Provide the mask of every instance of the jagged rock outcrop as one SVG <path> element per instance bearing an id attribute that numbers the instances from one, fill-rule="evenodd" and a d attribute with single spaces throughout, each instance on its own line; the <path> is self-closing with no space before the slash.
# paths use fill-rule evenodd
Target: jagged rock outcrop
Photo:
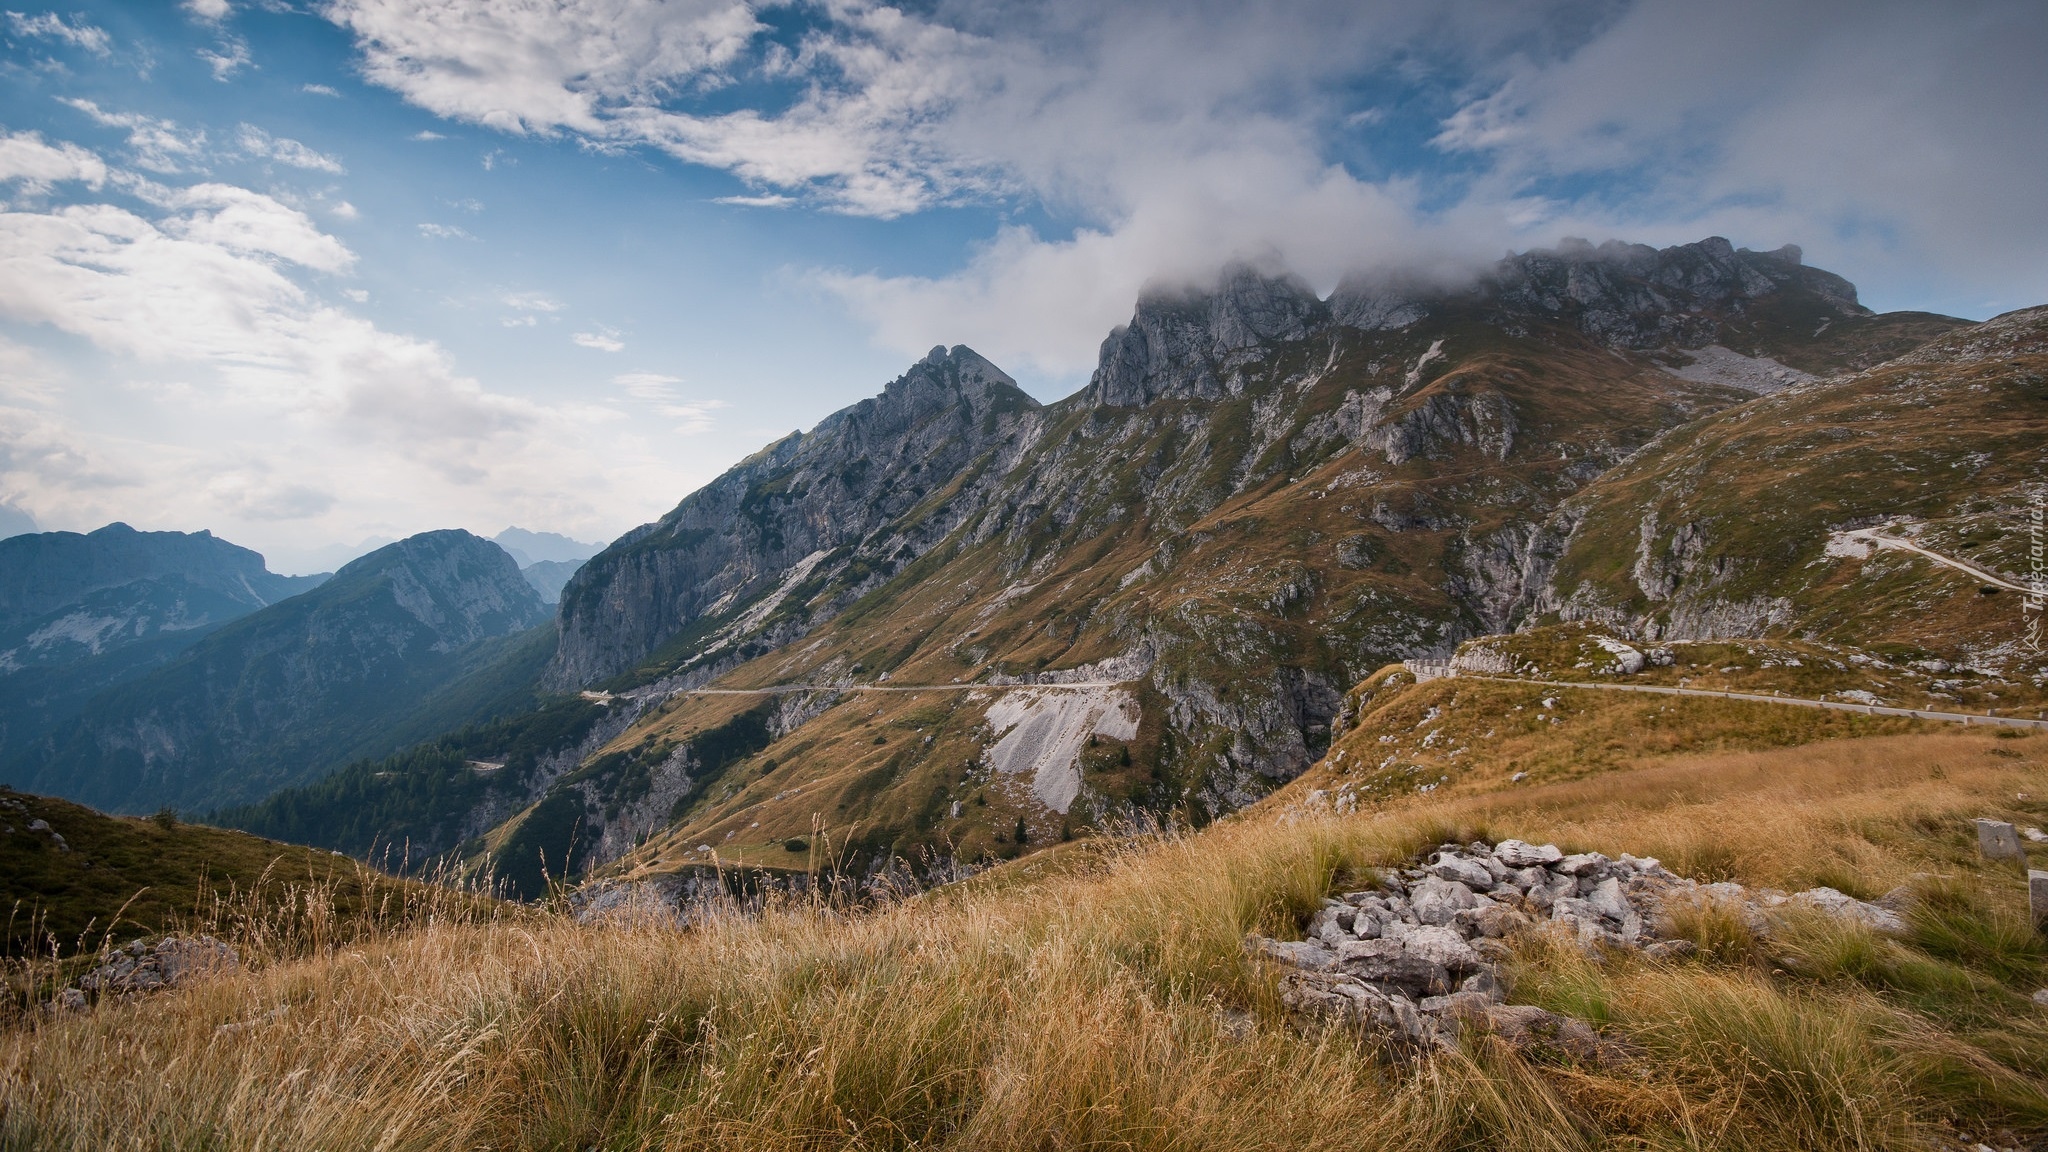
<path id="1" fill-rule="evenodd" d="M 1562 321 L 1608 347 L 1636 349 L 1696 349 L 1723 341 L 1732 323 L 1739 325 L 1748 306 L 1771 297 L 1798 295 L 1823 317 L 1868 317 L 1852 284 L 1835 274 L 1803 265 L 1801 249 L 1791 244 L 1767 253 L 1736 248 L 1722 237 L 1661 249 L 1611 240 L 1597 246 L 1582 240 L 1568 240 L 1555 249 L 1529 251 L 1504 258 L 1471 284 L 1442 289 L 1373 273 L 1346 279 L 1328 301 L 1335 322 L 1364 330 L 1399 329 L 1435 313 L 1476 306 L 1506 328 L 1531 320 Z"/>
<path id="2" fill-rule="evenodd" d="M 677 635 L 704 622 L 732 623 L 751 610 L 756 628 L 803 583 L 800 605 L 835 583 L 850 598 L 893 573 L 977 509 L 974 488 L 1002 471 L 999 461 L 1015 457 L 1025 419 L 1039 407 L 1011 378 L 967 347 L 938 348 L 875 397 L 831 415 L 811 430 L 778 440 L 684 500 L 664 519 L 632 531 L 588 562 L 562 590 L 559 647 L 546 679 L 555 688 L 581 687 L 631 668 Z M 912 525 L 897 525 L 906 514 L 949 488 L 948 503 Z M 812 616 L 797 625 L 798 632 L 818 622 Z"/>
<path id="3" fill-rule="evenodd" d="M 1274 344 L 1301 340 L 1326 324 L 1330 309 L 1303 283 L 1290 275 L 1268 276 L 1248 265 L 1235 264 L 1225 269 L 1216 287 L 1206 290 L 1182 286 L 1149 288 L 1140 299 L 1131 322 L 1114 330 L 1102 345 L 1098 367 L 1089 384 L 1088 397 L 1098 406 L 1139 407 L 1163 398 L 1214 400 L 1243 391 L 1243 369 L 1266 358 Z"/>
<path id="4" fill-rule="evenodd" d="M 111 811 L 148 811 L 167 804 L 185 807 L 255 798 L 358 756 L 389 750 L 401 734 L 394 726 L 439 688 L 472 668 L 479 645 L 531 629 L 547 620 L 543 604 L 503 549 L 462 530 L 422 533 L 357 559 L 315 590 L 271 606 L 218 629 L 172 663 L 94 699 L 71 723 L 18 757 L 9 770 L 34 790 L 77 799 Z"/>

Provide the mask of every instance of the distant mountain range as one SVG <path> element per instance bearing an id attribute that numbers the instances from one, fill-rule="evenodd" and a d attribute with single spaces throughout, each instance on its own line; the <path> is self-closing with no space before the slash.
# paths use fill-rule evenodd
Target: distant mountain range
<path id="1" fill-rule="evenodd" d="M 1010 856 L 1081 826 L 1146 814 L 1200 822 L 1265 796 L 1323 754 L 1349 686 L 1391 660 L 1450 652 L 1463 639 L 1561 619 L 1597 619 L 1628 635 L 1839 627 L 1862 643 L 1906 626 L 1902 591 L 1882 608 L 1844 604 L 1843 574 L 1822 566 L 1830 529 L 1891 514 L 1946 517 L 1979 497 L 1968 477 L 1997 479 L 1979 519 L 2010 518 L 2015 482 L 2039 473 L 2045 430 L 2022 421 L 1984 438 L 1942 432 L 1941 413 L 1992 425 L 2027 388 L 1986 341 L 1997 328 L 1925 313 L 1871 314 L 1841 276 L 1805 266 L 1796 247 L 1755 253 L 1716 238 L 1671 248 L 1576 244 L 1518 255 L 1460 286 L 1356 275 L 1322 299 L 1282 271 L 1234 266 L 1207 287 L 1151 290 L 1103 344 L 1099 367 L 1081 394 L 1042 406 L 969 348 L 938 348 L 877 395 L 774 443 L 589 560 L 563 590 L 547 690 L 603 689 L 609 702 L 570 725 L 535 713 L 283 794 L 237 817 L 246 827 L 329 842 L 348 823 L 352 849 L 371 835 L 355 813 L 402 812 L 407 833 L 515 876 L 613 865 L 655 875 L 721 859 L 793 868 L 816 830 L 854 861 Z M 1969 618 L 1922 613 L 1911 651 L 1992 660 Z M 1861 483 L 1886 466 L 1887 436 L 1912 456 L 1909 481 Z M 778 695 L 691 695 L 701 686 L 783 686 Z M 1846 414 L 1866 392 L 1882 401 L 1861 426 Z"/>
<path id="2" fill-rule="evenodd" d="M 508 528 L 496 546 L 462 532 L 426 534 L 362 559 L 313 592 L 257 611 L 99 699 L 9 768 L 15 781 L 127 810 L 216 804 L 236 826 L 356 852 L 404 838 L 418 855 L 451 852 L 536 894 L 550 878 L 612 868 L 657 876 L 737 858 L 768 869 L 802 867 L 816 835 L 849 865 L 1010 857 L 1087 827 L 1138 817 L 1201 823 L 1264 797 L 1324 754 L 1354 684 L 1392 660 L 1448 654 L 1469 638 L 1575 620 L 1641 639 L 1798 634 L 1893 658 L 2046 677 L 2013 645 L 2013 620 L 1985 612 L 1999 587 L 1958 600 L 1923 566 L 1876 557 L 1842 533 L 1899 517 L 1987 571 L 2017 572 L 2015 511 L 2048 457 L 2048 310 L 1978 324 L 1925 313 L 1871 314 L 1843 278 L 1805 265 L 1796 247 L 1755 253 L 1713 238 L 1670 248 L 1575 244 L 1517 255 L 1459 286 L 1355 275 L 1323 299 L 1282 270 L 1236 265 L 1205 286 L 1149 290 L 1107 340 L 1087 389 L 1043 406 L 968 347 L 937 348 L 876 395 L 772 444 L 586 560 L 575 541 Z M 551 626 L 541 600 L 564 579 Z"/>
<path id="3" fill-rule="evenodd" d="M 351 759 L 403 747 L 491 710 L 501 696 L 527 700 L 534 672 L 552 647 L 548 628 L 526 636 L 547 620 L 545 607 L 506 551 L 465 531 L 424 532 L 360 558 L 308 591 L 219 624 L 167 661 L 100 693 L 46 735 L 14 751 L 4 771 L 21 787 L 77 799 L 114 812 L 149 811 L 164 805 L 192 809 L 259 797 L 281 787 L 308 782 Z M 97 637 L 81 622 L 65 635 Z"/>
<path id="4" fill-rule="evenodd" d="M 287 577 L 268 572 L 261 555 L 206 533 L 140 532 L 117 522 L 88 534 L 57 532 L 16 535 L 0 541 L 0 763 L 51 733 L 100 692 L 160 667 L 223 625 L 321 584 L 327 576 Z"/>

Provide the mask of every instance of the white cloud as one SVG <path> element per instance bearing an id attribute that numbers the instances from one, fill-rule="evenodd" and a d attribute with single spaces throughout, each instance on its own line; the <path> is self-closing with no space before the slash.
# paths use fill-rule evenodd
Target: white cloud
<path id="1" fill-rule="evenodd" d="M 103 57 L 110 53 L 111 42 L 107 31 L 87 22 L 83 16 L 74 16 L 70 22 L 57 13 L 44 13 L 32 16 L 10 11 L 5 14 L 15 35 L 58 40 Z"/>
<path id="2" fill-rule="evenodd" d="M 495 393 L 463 374 L 439 345 L 375 325 L 308 292 L 296 277 L 345 268 L 348 250 L 293 209 L 252 190 L 217 184 L 172 188 L 143 184 L 145 211 L 85 202 L 42 211 L 0 210 L 0 322 L 8 333 L 66 332 L 88 350 L 56 360 L 0 335 L 0 499 L 29 510 L 47 526 L 88 528 L 118 517 L 145 527 L 207 528 L 294 560 L 336 540 L 510 519 L 599 535 L 618 529 L 619 507 L 688 486 L 658 443 L 605 405 L 541 402 Z"/>
<path id="3" fill-rule="evenodd" d="M 1549 205 L 1558 227 L 1581 227 L 1582 221 L 1669 239 L 1712 230 L 1753 237 L 1759 245 L 1800 242 L 1812 260 L 1846 271 L 1997 286 L 2014 306 L 2048 297 L 2048 229 L 2040 222 L 2038 190 L 2048 185 L 2048 74 L 2038 64 L 2048 46 L 2048 9 L 2038 4 L 1977 0 L 1932 7 L 1900 0 L 1868 4 L 1779 4 L 1755 0 L 1706 5 L 1670 0 L 1641 0 L 1577 50 L 1552 58 L 1514 60 L 1491 91 L 1459 108 L 1438 138 L 1443 148 L 1481 155 L 1496 163 L 1492 186 L 1501 195 L 1560 180 L 1593 178 L 1594 193 Z"/>
<path id="4" fill-rule="evenodd" d="M 673 398 L 675 385 L 682 383 L 681 378 L 652 372 L 632 372 L 615 375 L 612 382 L 618 385 L 630 396 L 636 399 L 650 401 L 666 401 Z"/>
<path id="5" fill-rule="evenodd" d="M 107 167 L 96 154 L 69 143 L 46 144 L 37 132 L 17 132 L 0 135 L 0 182 L 18 181 L 23 190 L 31 194 L 42 194 L 60 182 L 81 182 L 96 191 L 107 179 Z"/>
<path id="6" fill-rule="evenodd" d="M 432 239 L 459 239 L 472 240 L 476 238 L 460 227 L 443 225 L 436 223 L 419 223 L 417 229 L 421 236 Z"/>
<path id="7" fill-rule="evenodd" d="M 594 332 L 579 332 L 572 334 L 571 341 L 578 346 L 609 353 L 615 353 L 623 350 L 626 345 L 617 338 L 620 334 L 618 330 L 600 325 Z"/>
<path id="8" fill-rule="evenodd" d="M 243 152 L 251 156 L 271 159 L 295 167 L 341 175 L 345 170 L 337 159 L 314 150 L 293 139 L 272 136 L 256 126 L 245 123 L 239 127 L 238 142 Z"/>
<path id="9" fill-rule="evenodd" d="M 183 0 L 181 6 L 190 14 L 204 22 L 218 22 L 224 20 L 231 12 L 229 0 Z"/>
<path id="10" fill-rule="evenodd" d="M 357 208 L 350 202 L 344 200 L 334 202 L 325 209 L 336 218 L 344 220 L 356 220 L 360 214 Z"/>
<path id="11" fill-rule="evenodd" d="M 678 422 L 670 426 L 674 432 L 684 435 L 695 435 L 710 431 L 715 425 L 713 413 L 730 406 L 725 401 L 713 398 L 687 400 L 679 399 L 677 386 L 684 382 L 680 378 L 654 372 L 630 372 L 614 376 L 613 381 L 632 399 L 648 404 L 656 414 Z"/>
<path id="12" fill-rule="evenodd" d="M 541 5 L 420 5 L 400 0 L 337 0 L 328 14 L 355 35 L 366 77 L 443 116 L 515 134 L 573 132 L 595 149 L 647 146 L 740 176 L 751 189 L 724 202 L 757 207 L 810 206 L 887 218 L 963 200 L 1040 207 L 1071 223 L 1044 235 L 1011 227 L 989 238 L 954 275 L 906 279 L 855 269 L 816 274 L 900 352 L 960 338 L 1059 373 L 1085 368 L 1103 331 L 1126 315 L 1136 286 L 1154 275 L 1195 275 L 1233 256 L 1276 257 L 1327 287 L 1337 269 L 1389 259 L 1458 263 L 1580 232 L 1674 242 L 1719 230 L 1755 247 L 1794 241 L 1843 272 L 1991 283 L 2016 304 L 2048 294 L 2048 228 L 2033 205 L 2048 178 L 2046 8 L 2028 0 L 1971 0 L 1938 8 L 1910 3 L 1619 0 L 1590 15 L 1582 5 L 1309 0 L 1188 6 L 1151 0 L 889 7 L 867 0 L 832 0 L 805 7 L 797 41 L 762 33 L 752 12 L 732 0 L 567 0 Z M 1413 136 L 1416 103 L 1359 97 L 1389 87 L 1457 101 L 1439 130 L 1437 157 L 1381 140 Z M 740 80 L 773 93 L 735 106 L 723 92 Z"/>
<path id="13" fill-rule="evenodd" d="M 422 130 L 413 134 L 410 138 L 415 141 L 428 142 L 446 139 L 445 135 L 429 130 Z"/>
<path id="14" fill-rule="evenodd" d="M 161 174 L 174 174 L 192 170 L 203 156 L 207 138 L 204 130 L 184 131 L 174 121 L 135 113 L 117 113 L 103 110 L 93 101 L 75 98 L 60 98 L 62 102 L 82 112 L 102 126 L 126 129 L 130 158 L 136 165 Z"/>
<path id="15" fill-rule="evenodd" d="M 310 94 L 338 98 L 342 94 L 336 89 L 327 85 L 315 83 L 306 83 L 301 86 L 301 91 Z"/>
<path id="16" fill-rule="evenodd" d="M 362 289 L 344 289 L 342 293 L 345 297 L 357 303 L 367 303 L 370 297 L 369 291 Z"/>
<path id="17" fill-rule="evenodd" d="M 553 313 L 561 311 L 563 306 L 544 293 L 528 291 L 504 294 L 501 300 L 506 306 L 522 312 L 532 312 Z"/>
<path id="18" fill-rule="evenodd" d="M 247 44 L 238 38 L 228 38 L 222 40 L 214 50 L 201 49 L 196 52 L 197 57 L 207 63 L 216 81 L 224 82 L 232 78 L 234 74 L 252 63 Z"/>

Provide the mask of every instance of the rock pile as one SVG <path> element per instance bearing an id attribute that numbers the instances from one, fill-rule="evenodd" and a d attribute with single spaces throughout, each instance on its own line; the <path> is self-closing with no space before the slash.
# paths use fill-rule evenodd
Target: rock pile
<path id="1" fill-rule="evenodd" d="M 1557 1049 L 1585 1059 L 1612 1059 L 1619 1050 L 1584 1024 L 1529 1006 L 1505 1005 L 1500 963 L 1508 954 L 1504 939 L 1521 931 L 1558 932 L 1580 946 L 1636 949 L 1656 959 L 1690 955 L 1692 941 L 1658 937 L 1666 908 L 1674 901 L 1710 902 L 1736 910 L 1759 934 L 1767 932 L 1769 911 L 1794 904 L 1864 923 L 1879 932 L 1903 932 L 1906 926 L 1896 909 L 1900 893 L 1871 904 L 1826 887 L 1791 895 L 1728 883 L 1702 884 L 1673 874 L 1654 859 L 1563 853 L 1558 847 L 1507 840 L 1498 843 L 1444 844 L 1414 867 L 1378 871 L 1378 887 L 1329 900 L 1311 917 L 1301 942 L 1248 937 L 1247 950 L 1290 969 L 1282 979 L 1282 1001 L 1295 1012 L 1354 1023 L 1397 1044 L 1446 1048 L 1461 1027 L 1479 1026 L 1520 1047 Z"/>
<path id="2" fill-rule="evenodd" d="M 201 936 L 167 936 L 152 942 L 136 940 L 82 977 L 75 986 L 64 989 L 56 1000 L 61 1008 L 82 1009 L 88 1002 L 88 994 L 98 997 L 130 996 L 173 988 L 203 976 L 232 971 L 241 966 L 236 949 L 215 937 Z"/>

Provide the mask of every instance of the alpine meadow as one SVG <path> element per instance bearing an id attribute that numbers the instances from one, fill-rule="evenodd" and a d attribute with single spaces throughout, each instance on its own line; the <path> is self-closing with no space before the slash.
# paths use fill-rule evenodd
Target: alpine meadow
<path id="1" fill-rule="evenodd" d="M 0 1149 L 951 1149 L 2028 1152 L 2047 1148 L 2048 627 L 2048 12 L 2035 5 L 1556 3 L 884 4 L 863 0 L 185 0 L 176 6 L 97 0 L 0 25 L 0 709 Z"/>

